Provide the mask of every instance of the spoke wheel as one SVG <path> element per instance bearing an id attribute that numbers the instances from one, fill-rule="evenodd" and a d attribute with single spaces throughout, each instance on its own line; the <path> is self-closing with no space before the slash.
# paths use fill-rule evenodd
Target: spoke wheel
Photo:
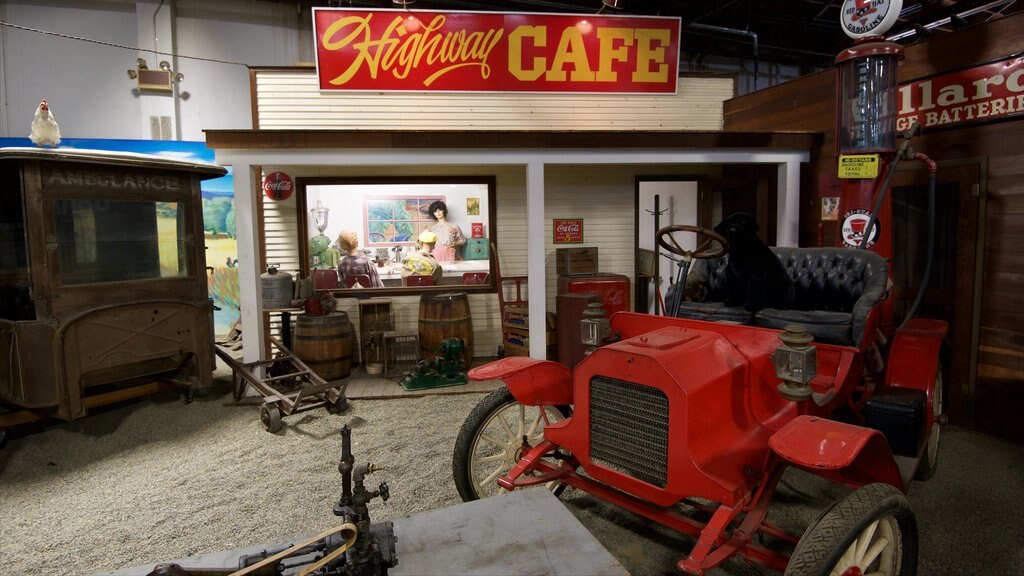
<path id="1" fill-rule="evenodd" d="M 531 447 L 543 440 L 543 430 L 547 424 L 562 420 L 567 414 L 568 410 L 551 406 L 539 407 L 523 405 L 514 398 L 507 388 L 503 386 L 482 399 L 469 415 L 463 424 L 458 435 L 453 455 L 453 471 L 456 488 L 464 501 L 471 501 L 508 492 L 497 484 L 497 479 L 506 474 L 520 459 L 524 451 L 523 437 Z M 564 486 L 558 482 L 550 482 L 546 486 L 558 495 Z"/>
<path id="2" fill-rule="evenodd" d="M 887 484 L 870 484 L 851 493 L 828 509 L 804 532 L 792 555 L 785 576 L 912 576 L 916 574 L 918 539 L 916 521 L 902 492 Z"/>
<path id="3" fill-rule="evenodd" d="M 914 475 L 915 480 L 923 481 L 931 478 L 937 469 L 939 444 L 941 427 L 938 421 L 943 409 L 943 384 L 940 364 L 937 368 L 935 387 L 932 396 L 932 407 L 933 417 L 926 446 Z"/>

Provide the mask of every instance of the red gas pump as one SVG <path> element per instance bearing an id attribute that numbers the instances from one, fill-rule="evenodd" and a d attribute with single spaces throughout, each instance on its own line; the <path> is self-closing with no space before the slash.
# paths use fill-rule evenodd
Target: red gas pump
<path id="1" fill-rule="evenodd" d="M 856 43 L 836 57 L 837 98 L 836 103 L 838 175 L 842 182 L 839 210 L 841 216 L 837 245 L 874 251 L 891 262 L 893 257 L 891 183 L 896 168 L 902 159 L 914 159 L 925 163 L 930 171 L 929 215 L 933 216 L 935 163 L 923 154 L 914 153 L 909 147 L 909 141 L 918 128 L 917 123 L 903 135 L 902 142 L 897 146 L 896 124 L 898 87 L 896 70 L 904 49 L 880 36 L 894 21 L 900 7 L 898 2 L 864 2 L 849 0 L 844 3 L 844 30 Z M 888 338 L 893 332 L 893 299 L 889 298 L 882 307 L 881 330 Z M 907 311 L 905 319 L 912 317 L 923 294 L 931 266 L 931 247 L 917 300 Z M 890 264 L 889 273 L 891 287 L 893 268 Z M 934 233 L 929 229 L 929 243 Z"/>

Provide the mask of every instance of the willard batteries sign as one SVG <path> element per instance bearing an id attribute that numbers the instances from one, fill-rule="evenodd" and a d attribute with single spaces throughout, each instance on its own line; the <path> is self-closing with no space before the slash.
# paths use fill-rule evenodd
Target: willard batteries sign
<path id="1" fill-rule="evenodd" d="M 1006 59 L 901 85 L 899 89 L 897 131 L 907 131 L 915 119 L 924 129 L 946 127 L 979 122 L 1003 120 L 1024 115 L 1024 56 L 1018 55 Z"/>
<path id="2" fill-rule="evenodd" d="M 676 93 L 680 45 L 680 20 L 676 18 L 516 13 L 469 13 L 381 10 L 313 9 L 318 81 L 321 90 L 624 93 Z"/>

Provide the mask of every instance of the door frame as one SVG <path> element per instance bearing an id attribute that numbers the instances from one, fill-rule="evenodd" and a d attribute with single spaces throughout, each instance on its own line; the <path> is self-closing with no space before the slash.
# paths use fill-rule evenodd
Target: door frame
<path id="1" fill-rule="evenodd" d="M 944 379 L 947 395 L 943 412 L 949 415 L 953 421 L 973 429 L 975 418 L 975 394 L 979 349 L 985 242 L 986 189 L 988 176 L 987 157 L 971 158 L 937 162 L 936 183 L 959 183 L 958 228 L 954 240 L 956 247 L 954 260 L 958 269 L 954 276 L 951 325 L 955 327 L 947 336 L 949 344 L 948 356 L 949 362 L 944 371 L 949 377 Z M 900 165 L 894 176 L 891 187 L 926 184 L 927 172 L 924 165 L 915 163 Z"/>

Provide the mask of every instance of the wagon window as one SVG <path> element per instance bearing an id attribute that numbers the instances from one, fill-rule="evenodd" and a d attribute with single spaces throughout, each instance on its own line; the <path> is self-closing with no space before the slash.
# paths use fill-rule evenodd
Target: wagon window
<path id="1" fill-rule="evenodd" d="M 58 199 L 54 205 L 58 255 L 61 284 L 69 285 L 186 276 L 189 270 L 185 231 L 186 210 L 183 205 L 173 202 L 135 202 L 86 199 L 82 200 Z"/>
<path id="2" fill-rule="evenodd" d="M 0 163 L 0 178 L 3 188 L 0 192 L 0 274 L 8 274 L 27 271 L 27 259 L 20 173 L 18 165 L 12 162 Z"/>
<path id="3" fill-rule="evenodd" d="M 34 320 L 34 308 L 31 301 L 23 203 L 21 174 L 19 165 L 15 162 L 0 162 L 0 318 L 11 320 Z"/>

